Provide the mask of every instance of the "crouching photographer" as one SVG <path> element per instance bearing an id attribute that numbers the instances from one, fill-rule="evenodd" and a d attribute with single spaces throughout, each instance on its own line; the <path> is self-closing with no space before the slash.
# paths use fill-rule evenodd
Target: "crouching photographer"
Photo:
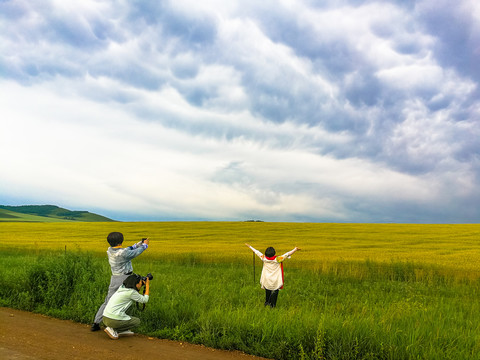
<path id="1" fill-rule="evenodd" d="M 140 319 L 126 314 L 126 312 L 134 302 L 146 304 L 149 299 L 149 292 L 150 280 L 154 278 L 150 273 L 145 277 L 136 274 L 132 274 L 126 278 L 121 286 L 112 296 L 108 302 L 103 313 L 103 322 L 106 326 L 105 331 L 111 339 L 118 339 L 119 336 L 124 336 L 133 335 L 132 329 L 136 327 L 140 324 Z M 144 295 L 139 293 L 140 289 L 145 285 Z"/>

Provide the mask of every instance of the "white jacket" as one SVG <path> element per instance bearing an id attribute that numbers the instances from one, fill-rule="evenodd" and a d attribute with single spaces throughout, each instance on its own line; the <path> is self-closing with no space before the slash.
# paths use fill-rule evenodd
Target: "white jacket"
<path id="1" fill-rule="evenodd" d="M 263 263 L 263 267 L 260 280 L 261 288 L 271 290 L 276 290 L 282 288 L 284 283 L 283 275 L 282 262 L 289 257 L 295 252 L 295 248 L 281 256 L 277 256 L 272 260 L 267 259 L 265 255 L 264 255 L 259 251 L 250 246 L 251 250 L 261 259 Z"/>
<path id="2" fill-rule="evenodd" d="M 126 288 L 123 284 L 113 295 L 109 300 L 103 312 L 103 316 L 116 320 L 130 320 L 131 318 L 126 312 L 134 301 L 141 303 L 147 303 L 149 299 L 149 295 L 141 295 L 136 289 Z"/>

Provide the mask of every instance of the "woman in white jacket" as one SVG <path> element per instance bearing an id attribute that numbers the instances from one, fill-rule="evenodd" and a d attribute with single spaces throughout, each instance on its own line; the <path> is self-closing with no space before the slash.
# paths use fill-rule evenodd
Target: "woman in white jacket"
<path id="1" fill-rule="evenodd" d="M 150 278 L 148 277 L 145 279 L 136 274 L 133 274 L 128 276 L 120 287 L 109 300 L 103 312 L 103 323 L 107 326 L 104 330 L 111 339 L 118 339 L 119 336 L 133 335 L 131 329 L 140 325 L 140 319 L 126 314 L 127 311 L 134 302 L 143 303 L 147 303 L 149 299 Z M 145 291 L 144 295 L 140 295 L 139 291 L 145 284 Z"/>
<path id="2" fill-rule="evenodd" d="M 283 288 L 284 281 L 283 272 L 283 261 L 288 258 L 294 253 L 300 249 L 296 247 L 290 251 L 281 256 L 276 256 L 274 247 L 268 247 L 265 252 L 265 255 L 248 244 L 244 244 L 251 249 L 263 262 L 263 266 L 260 281 L 261 286 L 266 292 L 266 297 L 265 306 L 275 307 L 276 305 L 279 289 Z"/>

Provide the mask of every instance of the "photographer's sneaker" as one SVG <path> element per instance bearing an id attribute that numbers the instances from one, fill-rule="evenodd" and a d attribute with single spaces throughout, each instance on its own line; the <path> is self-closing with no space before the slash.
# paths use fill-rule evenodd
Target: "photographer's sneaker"
<path id="1" fill-rule="evenodd" d="M 94 323 L 91 325 L 91 329 L 89 330 L 93 331 L 97 331 L 101 329 L 99 324 L 98 323 Z"/>
<path id="2" fill-rule="evenodd" d="M 121 336 L 133 336 L 134 334 L 135 333 L 129 330 L 125 331 L 119 332 L 118 333 L 119 338 Z"/>
<path id="3" fill-rule="evenodd" d="M 118 333 L 113 329 L 109 327 L 106 327 L 104 330 L 110 338 L 115 340 L 118 339 Z"/>

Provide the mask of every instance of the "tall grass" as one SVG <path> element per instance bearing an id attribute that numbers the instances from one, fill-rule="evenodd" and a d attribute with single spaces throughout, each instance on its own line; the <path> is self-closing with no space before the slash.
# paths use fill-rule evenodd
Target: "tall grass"
<path id="1" fill-rule="evenodd" d="M 480 339 L 480 281 L 473 279 L 458 280 L 444 275 L 436 269 L 418 269 L 414 263 L 366 261 L 362 262 L 338 261 L 335 266 L 312 270 L 290 267 L 286 264 L 286 284 L 279 297 L 277 309 L 263 307 L 264 295 L 258 284 L 259 271 L 253 283 L 251 266 L 241 261 L 223 262 L 203 262 L 191 255 L 177 260 L 141 256 L 133 261 L 135 272 L 143 274 L 153 272 L 151 299 L 144 312 L 132 309 L 143 321 L 138 331 L 148 335 L 198 343 L 224 349 L 238 349 L 249 353 L 277 359 L 478 359 Z M 106 260 L 91 253 L 74 251 L 43 252 L 19 251 L 2 252 L 2 264 L 0 268 L 0 304 L 87 323 L 91 322 L 98 307 L 102 303 L 108 286 L 109 270 Z M 430 276 L 417 276 L 426 271 Z"/>

